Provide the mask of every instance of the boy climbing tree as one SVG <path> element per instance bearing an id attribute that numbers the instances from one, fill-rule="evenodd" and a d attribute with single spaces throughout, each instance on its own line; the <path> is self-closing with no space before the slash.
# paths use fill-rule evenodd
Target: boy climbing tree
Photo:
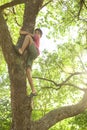
<path id="1" fill-rule="evenodd" d="M 40 44 L 40 39 L 42 36 L 42 30 L 38 28 L 36 30 L 35 28 L 34 34 L 29 33 L 26 31 L 20 30 L 20 34 L 25 35 L 25 38 L 23 43 L 21 47 L 19 48 L 17 48 L 18 53 L 21 55 L 22 55 L 26 48 L 28 51 L 28 55 L 26 63 L 26 73 L 30 86 L 32 91 L 30 95 L 31 96 L 37 96 L 37 93 L 35 88 L 34 87 L 32 77 L 32 73 L 31 73 L 33 61 L 39 56 L 40 52 L 39 48 Z"/>

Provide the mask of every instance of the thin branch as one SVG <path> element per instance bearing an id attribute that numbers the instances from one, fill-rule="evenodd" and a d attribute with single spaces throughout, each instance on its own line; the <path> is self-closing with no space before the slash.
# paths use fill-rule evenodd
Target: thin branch
<path id="1" fill-rule="evenodd" d="M 57 87 L 47 86 L 43 86 L 45 87 L 41 87 L 41 89 L 49 89 L 58 90 L 62 87 Z"/>
<path id="2" fill-rule="evenodd" d="M 43 80 L 48 81 L 52 83 L 56 86 L 58 86 L 58 85 L 55 81 L 45 78 L 39 77 L 35 77 L 35 76 L 32 78 Z"/>
<path id="3" fill-rule="evenodd" d="M 79 20 L 80 20 L 87 23 L 87 20 L 83 18 L 79 18 Z"/>
<path id="4" fill-rule="evenodd" d="M 0 11 L 4 10 L 5 8 L 12 7 L 16 5 L 21 4 L 26 2 L 26 0 L 14 0 L 16 1 L 12 1 L 8 3 L 4 4 L 0 6 Z"/>
<path id="5" fill-rule="evenodd" d="M 65 83 L 67 84 L 63 84 L 66 85 L 71 86 L 80 90 L 85 92 L 86 90 L 87 92 L 87 88 L 81 88 L 76 85 L 75 85 L 71 83 Z"/>
<path id="6" fill-rule="evenodd" d="M 87 7 L 85 1 L 85 0 L 83 2 L 83 3 L 86 9 L 87 9 Z"/>
<path id="7" fill-rule="evenodd" d="M 78 14 L 78 20 L 83 6 L 84 0 L 80 0 L 80 8 Z"/>
<path id="8" fill-rule="evenodd" d="M 81 63 L 84 70 L 86 71 L 86 69 L 82 60 L 80 56 L 78 56 L 79 59 Z"/>
<path id="9" fill-rule="evenodd" d="M 43 5 L 40 9 L 40 10 L 46 6 L 51 2 L 54 0 L 49 0 L 48 2 Z"/>
<path id="10" fill-rule="evenodd" d="M 20 28 L 21 26 L 18 22 L 16 16 L 14 18 L 14 19 L 16 23 Z M 12 10 L 14 14 L 16 14 L 14 7 L 12 7 Z"/>
<path id="11" fill-rule="evenodd" d="M 56 86 L 60 86 L 60 87 L 64 85 L 65 85 L 65 83 L 69 81 L 72 77 L 76 75 L 87 74 L 87 72 L 74 72 L 76 73 L 71 73 L 71 75 L 70 75 L 65 79 L 66 80 L 61 83 L 59 83 L 59 84 L 54 81 L 50 79 L 39 77 L 34 77 L 36 76 L 32 77 L 38 79 L 48 81 L 52 83 Z"/>
<path id="12" fill-rule="evenodd" d="M 71 73 L 71 75 L 66 78 L 66 80 L 59 84 L 63 85 L 64 84 L 72 78 L 73 76 L 83 74 L 87 74 L 87 72 L 74 72 L 76 73 Z"/>
<path id="13" fill-rule="evenodd" d="M 41 88 L 44 89 L 51 89 L 58 90 L 62 87 L 64 87 L 62 86 L 64 85 L 64 86 L 69 86 L 70 87 L 71 86 L 80 90 L 84 92 L 87 91 L 87 88 L 81 88 L 74 84 L 70 83 L 67 83 L 63 84 L 63 85 L 58 87 L 55 87 L 57 88 L 50 86 L 46 86 Z"/>

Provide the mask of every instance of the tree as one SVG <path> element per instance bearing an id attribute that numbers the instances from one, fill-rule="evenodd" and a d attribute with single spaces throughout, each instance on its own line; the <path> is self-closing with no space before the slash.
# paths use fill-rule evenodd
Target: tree
<path id="1" fill-rule="evenodd" d="M 85 72 L 79 72 L 71 73 L 63 82 L 58 84 L 52 80 L 47 79 L 43 79 L 53 83 L 58 87 L 60 88 L 65 85 L 77 87 L 79 89 L 84 92 L 83 98 L 76 104 L 69 106 L 61 107 L 48 112 L 47 114 L 38 120 L 35 121 L 31 120 L 32 112 L 32 100 L 34 99 L 27 96 L 26 85 L 26 77 L 24 65 L 24 59 L 16 54 L 15 50 L 14 50 L 12 38 L 10 33 L 8 27 L 6 20 L 4 16 L 4 12 L 3 11 L 5 8 L 15 6 L 19 4 L 24 4 L 25 6 L 24 10 L 23 23 L 23 29 L 28 31 L 33 32 L 34 29 L 37 16 L 41 8 L 47 5 L 48 3 L 53 2 L 52 0 L 48 1 L 48 2 L 44 0 L 36 0 L 38 1 L 32 0 L 33 1 L 27 0 L 18 0 L 20 1 L 15 0 L 0 6 L 0 45 L 2 49 L 2 51 L 8 67 L 8 71 L 10 79 L 11 89 L 11 99 L 12 117 L 12 126 L 11 130 L 47 130 L 55 124 L 60 121 L 66 118 L 68 118 L 76 115 L 84 111 L 87 107 L 87 101 L 86 103 L 87 95 L 87 89 L 82 89 L 77 86 L 73 84 L 67 83 L 67 81 L 68 81 L 74 76 L 82 74 L 85 74 Z M 81 0 L 80 3 L 80 7 L 79 11 L 78 16 L 79 17 L 83 4 L 85 4 L 85 2 Z M 19 37 L 19 40 L 23 41 L 22 37 Z"/>

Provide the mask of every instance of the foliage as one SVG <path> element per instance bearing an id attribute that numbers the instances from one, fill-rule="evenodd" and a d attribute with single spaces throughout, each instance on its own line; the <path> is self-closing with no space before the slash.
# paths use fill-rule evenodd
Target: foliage
<path id="1" fill-rule="evenodd" d="M 71 121 L 72 125 L 71 129 L 72 128 L 71 130 L 75 129 L 77 125 L 79 130 L 84 130 L 82 129 L 86 130 L 87 128 L 87 122 L 86 124 L 87 120 L 87 111 L 83 112 L 85 113 L 79 115 L 75 117 L 73 121 L 72 122 Z"/>
<path id="2" fill-rule="evenodd" d="M 37 20 L 37 25 L 41 27 L 45 27 L 49 29 L 50 30 L 48 36 L 47 34 L 48 38 L 51 38 L 53 36 L 54 39 L 57 40 L 61 38 L 61 36 L 67 35 L 67 30 L 69 33 L 70 27 L 74 28 L 75 26 L 79 26 L 79 25 L 81 26 L 80 30 L 84 28 L 87 29 L 83 26 L 86 25 L 86 18 L 87 12 L 85 7 L 84 5 L 79 15 L 80 5 L 80 4 L 78 0 L 76 1 L 70 0 L 72 1 L 66 0 L 58 0 L 60 1 L 56 1 L 52 2 L 43 8 L 42 9 L 39 13 Z"/>
<path id="3" fill-rule="evenodd" d="M 34 83 L 38 91 L 38 97 L 34 98 L 33 110 L 33 114 L 32 118 L 35 120 L 38 119 L 44 115 L 51 110 L 62 106 L 67 105 L 73 104 L 80 100 L 83 93 L 69 84 L 73 83 L 78 86 L 87 87 L 84 84 L 87 79 L 84 75 L 76 75 L 69 80 L 68 85 L 64 85 L 61 87 L 53 83 L 46 80 L 44 80 L 45 78 L 53 81 L 57 84 L 59 84 L 66 80 L 67 77 L 72 73 L 81 71 L 85 71 L 87 63 L 87 61 L 84 62 L 82 56 L 84 52 L 84 48 L 86 48 L 87 46 L 86 44 L 87 40 L 87 22 L 86 20 L 87 12 L 85 7 L 83 7 L 80 13 L 79 17 L 78 14 L 80 7 L 78 3 L 80 1 L 59 0 L 60 1 L 55 0 L 55 1 L 50 3 L 45 7 L 42 8 L 39 13 L 37 18 L 36 25 L 36 26 L 48 29 L 48 34 L 46 34 L 48 38 L 53 38 L 56 42 L 57 46 L 55 51 L 50 53 L 46 50 L 45 49 L 43 53 L 35 62 L 33 70 L 33 77 L 37 77 L 37 78 L 34 78 Z M 11 117 L 10 98 L 10 93 L 9 88 L 10 90 L 10 85 L 8 76 L 7 67 L 2 55 L 2 53 L 0 53 L 0 105 L 0 129 L 3 130 L 8 130 L 10 126 Z M 14 44 L 15 43 L 16 43 L 19 35 L 19 31 L 22 25 L 22 21 L 23 15 L 24 5 L 18 5 L 13 8 L 9 8 L 4 11 L 4 15 L 7 21 L 9 28 L 9 30 L 12 36 Z M 66 130 L 74 130 L 72 129 L 81 130 L 86 130 L 87 126 L 86 119 L 87 112 L 85 112 L 73 118 L 72 118 L 62 121 L 50 129 L 51 130 L 61 130 L 59 129 Z M 1 5 L 7 2 L 8 1 L 4 0 L 0 2 Z M 39 79 L 38 77 L 42 77 L 43 79 Z M 12 0 L 8 0 L 9 3 Z"/>
<path id="4" fill-rule="evenodd" d="M 0 129 L 3 130 L 9 130 L 10 129 L 11 115 L 11 109 L 10 106 L 11 108 L 10 101 L 10 87 L 8 86 L 10 86 L 9 82 L 9 78 L 7 70 L 7 67 L 2 54 L 0 51 L 0 60 L 1 58 L 0 62 L 1 60 L 0 67 Z"/>
<path id="5" fill-rule="evenodd" d="M 10 101 L 9 97 L 4 96 L 1 100 L 0 98 L 0 129 L 3 130 L 9 130 L 10 129 L 11 117 L 11 112 L 10 103 L 9 99 Z"/>
<path id="6" fill-rule="evenodd" d="M 44 81 L 45 77 L 46 78 L 53 81 L 58 84 L 64 81 L 69 74 L 67 71 L 67 66 L 69 70 L 69 66 L 70 67 L 70 71 L 74 70 L 73 66 L 75 67 L 75 63 L 71 61 L 73 60 L 74 62 L 75 54 L 73 58 L 74 59 L 71 59 L 71 56 L 72 54 L 66 51 L 66 48 L 64 52 L 64 44 L 58 52 L 49 53 L 45 52 L 44 53 L 43 58 L 40 58 L 39 61 L 39 70 L 35 69 L 34 74 L 35 77 L 37 77 L 35 84 L 37 84 L 36 86 L 38 89 L 41 101 L 40 100 L 39 106 L 41 102 L 41 108 L 45 105 L 45 110 L 47 107 L 47 111 L 56 107 L 58 107 L 65 104 L 68 104 L 70 99 L 70 104 L 75 103 L 76 100 L 73 98 L 77 98 L 75 97 L 78 96 L 78 100 L 79 100 L 79 96 L 77 94 L 80 92 L 76 89 L 67 85 L 66 87 L 62 87 L 54 85 L 52 82 Z M 37 78 L 39 77 L 43 77 L 43 80 L 40 80 Z M 37 104 L 36 102 L 35 107 L 38 106 L 38 102 Z M 73 79 L 72 77 L 71 82 L 73 82 L 74 78 Z M 35 64 L 35 65 L 37 69 L 36 62 Z M 77 65 L 76 63 L 76 67 L 79 67 Z M 46 94 L 47 96 L 47 97 L 45 96 Z M 71 98 L 71 99 L 69 98 L 70 96 Z M 63 50 L 63 54 L 62 52 Z M 66 58 L 67 56 L 67 60 Z M 42 90 L 42 94 L 41 92 Z M 46 71 L 43 71 L 44 70 Z M 38 77 L 37 76 L 38 74 Z M 47 102 L 49 103 L 46 103 Z"/>

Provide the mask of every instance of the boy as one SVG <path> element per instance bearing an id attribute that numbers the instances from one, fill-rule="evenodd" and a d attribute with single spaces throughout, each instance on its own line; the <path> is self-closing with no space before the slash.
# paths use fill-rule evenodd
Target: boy
<path id="1" fill-rule="evenodd" d="M 40 39 L 42 36 L 42 30 L 38 28 L 36 30 L 35 28 L 34 34 L 29 33 L 25 31 L 20 30 L 20 34 L 25 35 L 26 35 L 23 43 L 21 48 L 18 49 L 19 54 L 22 55 L 26 48 L 27 50 L 28 48 L 28 52 L 29 54 L 27 59 L 27 63 L 25 64 L 27 64 L 26 71 L 27 77 L 32 91 L 30 95 L 32 96 L 36 96 L 37 94 L 37 93 L 34 87 L 32 77 L 31 70 L 33 62 L 39 55 L 40 53 L 39 49 L 40 43 Z"/>

